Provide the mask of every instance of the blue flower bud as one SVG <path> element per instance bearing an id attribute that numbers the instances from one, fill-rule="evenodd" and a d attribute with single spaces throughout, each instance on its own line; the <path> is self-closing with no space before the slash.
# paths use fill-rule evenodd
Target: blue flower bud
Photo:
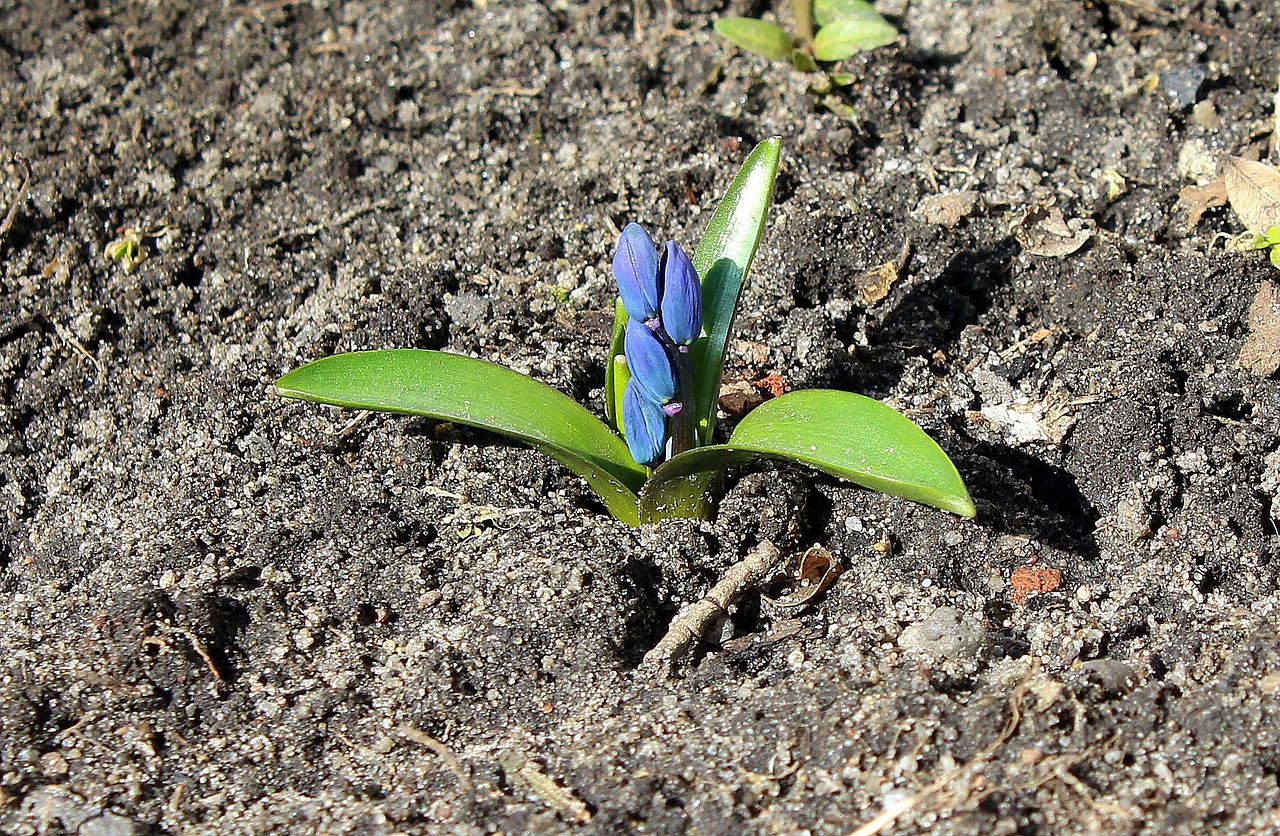
<path id="1" fill-rule="evenodd" d="M 688 256 L 675 241 L 667 241 L 660 262 L 660 273 L 662 278 L 661 319 L 663 327 L 674 342 L 679 345 L 689 345 L 701 336 L 702 326 L 702 287 L 698 276 Z"/>
<path id="2" fill-rule="evenodd" d="M 635 223 L 629 223 L 622 232 L 613 261 L 613 268 L 621 299 L 629 317 L 642 322 L 650 320 L 659 315 L 661 295 L 658 253 L 651 239 L 641 226 Z"/>
<path id="3" fill-rule="evenodd" d="M 645 398 L 633 377 L 627 384 L 623 398 L 623 420 L 627 445 L 634 460 L 641 465 L 650 465 L 664 456 L 667 435 L 666 416 L 662 407 Z"/>
<path id="4" fill-rule="evenodd" d="M 624 338 L 624 351 L 631 374 L 631 381 L 639 386 L 642 394 L 649 400 L 659 405 L 667 404 L 676 397 L 678 385 L 672 362 L 658 336 L 648 326 L 633 318 L 627 322 Z"/>

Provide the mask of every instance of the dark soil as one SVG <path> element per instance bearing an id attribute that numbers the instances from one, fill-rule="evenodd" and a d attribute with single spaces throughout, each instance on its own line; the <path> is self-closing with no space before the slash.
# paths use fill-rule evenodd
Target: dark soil
<path id="1" fill-rule="evenodd" d="M 1275 270 L 1260 253 L 1224 252 L 1213 236 L 1240 228 L 1225 208 L 1189 227 L 1176 192 L 1208 174 L 1220 154 L 1270 155 L 1280 11 L 1272 0 L 896 2 L 881 5 L 905 31 L 900 44 L 844 62 L 856 81 L 824 103 L 805 74 L 733 51 L 709 30 L 712 18 L 764 7 L 583 2 L 24 2 L 0 10 L 3 229 L 0 307 L 0 672 L 0 830 L 7 833 L 846 833 L 893 809 L 892 834 L 1259 833 L 1280 831 L 1279 384 L 1237 366 L 1250 301 Z M 981 509 L 973 522 L 797 469 L 738 473 L 715 521 L 632 530 L 611 520 L 581 481 L 546 457 L 480 431 L 280 400 L 269 385 L 280 373 L 332 352 L 381 347 L 446 348 L 508 364 L 600 408 L 615 231 L 631 219 L 691 246 L 751 145 L 775 133 L 784 139 L 784 171 L 725 377 L 862 391 L 908 412 L 951 453 Z M 635 671 L 672 618 L 763 538 L 794 552 L 820 542 L 848 567 L 830 593 L 799 613 L 751 597 L 670 682 Z M 1014 230 L 1027 211 L 1050 205 L 1097 228 L 1082 250 L 1056 258 L 1024 252 Z M 902 253 L 911 254 L 887 298 L 860 302 L 857 275 Z M 928 197 L 977 190 L 974 210 L 950 228 L 921 208 Z M 139 231 L 149 256 L 131 273 L 102 254 L 127 228 Z"/>

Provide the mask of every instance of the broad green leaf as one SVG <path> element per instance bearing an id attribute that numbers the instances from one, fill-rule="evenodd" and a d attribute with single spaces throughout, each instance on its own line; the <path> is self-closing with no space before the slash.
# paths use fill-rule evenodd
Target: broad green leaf
<path id="1" fill-rule="evenodd" d="M 883 21 L 884 19 L 871 3 L 861 0 L 813 0 L 813 18 L 818 27 L 825 27 L 838 20 L 868 20 Z"/>
<path id="2" fill-rule="evenodd" d="M 1280 268 L 1280 246 L 1274 246 L 1270 251 L 1269 258 L 1274 267 Z"/>
<path id="3" fill-rule="evenodd" d="M 774 60 L 788 60 L 791 54 L 792 44 L 791 38 L 785 30 L 773 23 L 753 18 L 737 17 L 724 17 L 715 21 L 714 28 L 723 37 L 741 48 Z"/>
<path id="4" fill-rule="evenodd" d="M 646 470 L 632 461 L 625 443 L 587 410 L 563 393 L 507 368 L 480 360 L 436 351 L 403 349 L 340 354 L 309 363 L 281 377 L 275 384 L 279 395 L 345 407 L 405 413 L 474 426 L 518 439 L 555 458 L 587 481 L 615 517 L 630 525 L 639 525 L 637 495 L 646 478 Z"/>
<path id="5" fill-rule="evenodd" d="M 693 263 L 703 283 L 703 315 L 706 337 L 692 345 L 691 353 L 695 381 L 693 402 L 699 444 L 710 443 L 725 356 L 742 286 L 761 239 L 772 198 L 780 157 L 780 139 L 775 137 L 759 143 L 746 160 L 718 206 L 693 256 Z"/>
<path id="6" fill-rule="evenodd" d="M 686 451 L 658 467 L 640 494 L 639 515 L 641 523 L 653 523 L 675 518 L 692 519 L 711 519 L 715 509 L 717 493 L 727 468 L 744 460 L 738 453 L 719 444 Z M 708 456 L 699 456 L 704 451 L 713 451 Z M 725 455 L 716 455 L 714 451 L 725 451 Z M 753 455 L 744 458 L 760 458 Z"/>
<path id="7" fill-rule="evenodd" d="M 680 513 L 694 489 L 709 487 L 727 467 L 763 457 L 796 461 L 863 486 L 946 510 L 964 517 L 974 517 L 977 511 L 955 466 L 937 444 L 909 419 L 879 401 L 855 394 L 828 390 L 808 390 L 790 393 L 761 404 L 741 421 L 727 444 L 694 449 L 673 458 L 656 469 L 641 496 L 641 517 L 643 521 L 668 516 L 691 516 Z"/>
<path id="8" fill-rule="evenodd" d="M 840 61 L 860 51 L 869 50 L 892 43 L 897 37 L 897 30 L 885 20 L 841 19 L 821 28 L 814 39 L 814 56 L 821 61 Z"/>

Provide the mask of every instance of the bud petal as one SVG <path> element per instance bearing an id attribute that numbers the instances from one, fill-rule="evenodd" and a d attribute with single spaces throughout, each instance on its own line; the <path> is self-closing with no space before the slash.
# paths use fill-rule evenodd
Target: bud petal
<path id="1" fill-rule="evenodd" d="M 630 453 L 636 462 L 643 465 L 649 465 L 661 459 L 664 453 L 667 433 L 666 418 L 663 408 L 644 397 L 633 377 L 628 383 L 624 392 L 622 408 L 626 440 Z"/>
<path id="2" fill-rule="evenodd" d="M 674 343 L 688 346 L 702 335 L 702 287 L 698 276 L 688 256 L 675 241 L 667 241 L 660 262 L 661 281 L 663 289 L 661 303 L 662 325 Z"/>
<path id="3" fill-rule="evenodd" d="M 634 320 L 645 321 L 658 316 L 661 294 L 659 283 L 658 254 L 652 240 L 640 225 L 630 222 L 622 232 L 613 261 L 613 268 L 621 299 L 629 317 Z"/>
<path id="4" fill-rule="evenodd" d="M 638 385 L 643 395 L 649 400 L 659 405 L 665 404 L 675 399 L 678 385 L 672 362 L 658 336 L 639 320 L 632 318 L 627 321 L 624 339 L 624 351 L 631 374 L 631 383 Z"/>

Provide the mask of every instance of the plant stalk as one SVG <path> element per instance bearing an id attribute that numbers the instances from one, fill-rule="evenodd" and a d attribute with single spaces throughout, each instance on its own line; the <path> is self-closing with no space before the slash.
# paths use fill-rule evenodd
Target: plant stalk
<path id="1" fill-rule="evenodd" d="M 807 47 L 812 43 L 814 35 L 812 12 L 812 0 L 793 0 L 793 13 L 795 38 L 800 47 Z"/>
<path id="2" fill-rule="evenodd" d="M 687 351 L 681 351 L 678 346 L 674 352 L 674 357 L 677 380 L 682 406 L 681 411 L 672 417 L 672 456 L 678 455 L 696 446 L 694 424 L 696 409 L 692 400 L 694 396 L 692 366 L 690 357 Z"/>
<path id="3" fill-rule="evenodd" d="M 677 398 L 681 404 L 681 411 L 670 417 L 671 441 L 671 458 L 696 446 L 695 421 L 696 408 L 693 402 L 694 396 L 692 362 L 687 346 L 678 346 L 663 327 L 658 327 L 654 332 L 666 351 L 675 368 L 677 387 Z"/>

